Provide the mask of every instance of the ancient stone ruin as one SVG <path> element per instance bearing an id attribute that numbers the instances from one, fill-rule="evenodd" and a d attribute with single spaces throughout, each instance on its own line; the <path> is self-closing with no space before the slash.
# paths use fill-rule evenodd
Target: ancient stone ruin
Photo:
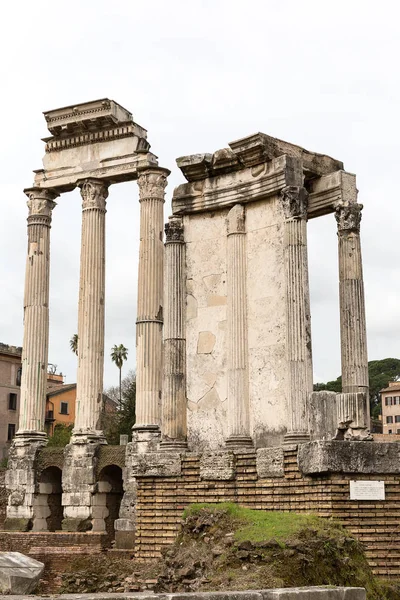
<path id="1" fill-rule="evenodd" d="M 20 424 L 10 455 L 7 483 L 9 494 L 6 526 L 8 530 L 61 531 L 66 545 L 66 532 L 81 532 L 92 545 L 94 535 L 114 537 L 118 548 L 132 548 L 140 559 L 153 558 L 176 536 L 182 509 L 191 502 L 231 500 L 262 509 L 311 511 L 342 518 L 364 538 L 373 527 L 364 518 L 364 506 L 380 520 L 383 514 L 382 498 L 371 498 L 368 506 L 350 495 L 349 481 L 360 479 L 372 485 L 385 481 L 400 512 L 398 444 L 371 442 L 369 431 L 368 371 L 360 231 L 362 205 L 357 203 L 356 179 L 339 161 L 260 133 L 230 143 L 228 147 L 213 153 L 180 157 L 176 162 L 187 182 L 174 189 L 171 215 L 164 229 L 164 197 L 169 171 L 159 166 L 147 140 L 146 131 L 134 122 L 131 114 L 115 102 L 107 99 L 45 112 L 49 132 L 42 169 L 35 171 L 34 187 L 28 188 L 28 253 L 26 266 Z M 140 198 L 140 234 L 137 333 L 137 374 L 136 423 L 128 446 L 107 447 L 99 423 L 103 387 L 105 276 L 105 226 L 106 202 L 112 183 L 138 181 Z M 57 196 L 78 187 L 82 194 L 82 223 L 76 423 L 71 441 L 63 455 L 46 453 L 44 421 L 49 324 L 49 274 L 51 218 Z M 337 220 L 338 235 L 342 375 L 343 393 L 313 392 L 310 307 L 307 250 L 307 220 L 330 214 Z M 376 544 L 387 545 L 385 525 Z"/>

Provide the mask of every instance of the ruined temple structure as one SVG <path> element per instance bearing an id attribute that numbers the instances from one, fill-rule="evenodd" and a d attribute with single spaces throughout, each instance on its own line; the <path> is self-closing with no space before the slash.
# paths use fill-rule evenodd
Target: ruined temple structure
<path id="1" fill-rule="evenodd" d="M 130 549 L 141 559 L 153 558 L 176 536 L 183 507 L 192 502 L 236 501 L 259 509 L 310 511 L 341 517 L 350 528 L 371 543 L 370 555 L 377 571 L 390 575 L 400 571 L 400 559 L 386 559 L 382 568 L 378 552 L 386 552 L 393 530 L 379 490 L 377 498 L 350 496 L 350 483 L 359 480 L 374 489 L 383 483 L 391 497 L 391 515 L 397 520 L 400 514 L 399 449 L 396 444 L 373 442 L 369 433 L 368 368 L 360 231 L 362 205 L 357 203 L 356 179 L 339 161 L 259 133 L 230 143 L 228 147 L 213 153 L 180 157 L 177 163 L 186 181 L 173 191 L 172 214 L 164 228 L 164 197 L 169 171 L 159 165 L 147 142 L 145 130 L 134 122 L 130 113 L 113 101 L 106 99 L 45 112 L 48 129 L 43 169 L 35 171 L 34 187 L 28 188 L 28 253 L 26 266 L 20 424 L 10 455 L 7 485 L 9 495 L 5 539 L 11 547 L 22 534 L 29 550 L 35 532 L 47 532 L 46 545 L 57 544 L 51 536 L 62 536 L 62 544 L 102 544 L 107 545 L 114 536 L 117 548 Z M 140 201 L 140 236 L 137 317 L 137 414 L 131 442 L 121 447 L 107 447 L 99 423 L 103 381 L 106 201 L 114 183 L 133 180 L 138 182 Z M 82 198 L 82 221 L 76 421 L 71 442 L 62 453 L 45 448 L 44 420 L 48 342 L 50 228 L 56 197 L 79 186 Z M 338 236 L 341 345 L 343 393 L 313 392 L 307 236 L 307 221 L 329 213 L 337 222 Z"/>

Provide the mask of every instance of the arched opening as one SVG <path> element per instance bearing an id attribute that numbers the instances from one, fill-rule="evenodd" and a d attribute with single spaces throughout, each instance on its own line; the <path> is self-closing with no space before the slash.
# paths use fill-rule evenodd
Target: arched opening
<path id="1" fill-rule="evenodd" d="M 93 531 L 106 531 L 110 540 L 115 538 L 114 524 L 115 520 L 119 518 L 119 512 L 123 494 L 123 489 L 122 468 L 116 465 L 108 465 L 100 471 L 98 483 L 98 492 L 96 496 L 95 506 L 93 508 Z"/>
<path id="2" fill-rule="evenodd" d="M 34 502 L 34 514 L 33 531 L 56 531 L 61 529 L 63 515 L 63 511 L 61 502 L 62 488 L 61 479 L 62 481 L 62 473 L 61 469 L 55 466 L 50 466 L 42 471 L 39 478 L 39 494 L 36 495 Z"/>

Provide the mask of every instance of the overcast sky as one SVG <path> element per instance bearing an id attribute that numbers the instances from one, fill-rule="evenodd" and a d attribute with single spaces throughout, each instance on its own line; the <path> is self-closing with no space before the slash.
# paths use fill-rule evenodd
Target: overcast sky
<path id="1" fill-rule="evenodd" d="M 1 74 L 0 249 L 0 341 L 18 346 L 23 342 L 22 313 L 26 242 L 26 198 L 21 190 L 33 184 L 33 170 L 40 168 L 45 146 L 40 139 L 48 134 L 42 111 L 105 97 L 113 99 L 132 112 L 135 121 L 148 130 L 148 138 L 160 164 L 172 170 L 167 191 L 169 201 L 174 187 L 184 180 L 174 163 L 177 156 L 218 150 L 233 140 L 260 131 L 342 160 L 346 170 L 357 174 L 359 201 L 365 204 L 361 226 L 366 294 L 369 359 L 400 357 L 399 189 L 400 11 L 395 0 L 335 0 L 239 0 L 120 0 L 116 3 L 103 0 L 18 0 L 3 4 L 0 28 Z M 109 358 L 110 347 L 122 343 L 130 350 L 125 372 L 134 366 L 139 207 L 136 183 L 113 185 L 108 201 L 107 228 L 106 339 L 105 386 L 117 384 L 119 374 Z M 49 361 L 57 364 L 68 382 L 76 381 L 76 359 L 69 349 L 69 339 L 77 330 L 81 204 L 78 192 L 61 195 L 54 211 L 51 238 L 50 348 Z M 340 375 L 340 354 L 336 224 L 333 215 L 309 223 L 309 253 L 315 381 L 325 381 Z"/>

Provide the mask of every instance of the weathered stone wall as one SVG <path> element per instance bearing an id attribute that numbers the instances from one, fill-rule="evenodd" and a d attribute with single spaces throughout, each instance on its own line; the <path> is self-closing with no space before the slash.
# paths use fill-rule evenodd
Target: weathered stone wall
<path id="1" fill-rule="evenodd" d="M 227 436 L 227 343 L 226 335 L 227 317 L 227 229 L 226 220 L 228 209 L 214 212 L 201 213 L 184 217 L 186 252 L 187 325 L 186 329 L 188 420 L 189 444 L 195 451 L 206 448 L 215 449 L 222 446 Z M 248 344 L 250 394 L 250 432 L 257 446 L 272 446 L 280 443 L 286 430 L 287 366 L 285 352 L 285 286 L 283 234 L 284 215 L 279 198 L 275 196 L 266 201 L 250 203 L 245 207 L 247 258 Z"/>
<path id="2" fill-rule="evenodd" d="M 400 577 L 400 475 L 361 474 L 357 475 L 323 474 L 315 476 L 305 476 L 300 473 L 297 463 L 297 454 L 295 450 L 284 450 L 284 476 L 280 476 L 280 470 L 273 461 L 256 461 L 256 454 L 252 452 L 235 454 L 231 472 L 221 472 L 225 480 L 201 479 L 201 462 L 198 456 L 188 455 L 182 460 L 182 477 L 137 477 L 137 510 L 136 555 L 139 559 L 146 560 L 157 558 L 162 548 L 173 542 L 179 530 L 183 509 L 191 503 L 212 502 L 236 502 L 254 509 L 305 512 L 315 512 L 322 516 L 339 518 L 349 530 L 365 544 L 368 559 L 376 575 L 384 577 Z M 386 501 L 349 501 L 349 479 L 372 480 L 384 479 L 386 486 Z M 257 475 L 257 464 L 263 469 L 263 479 Z M 269 471 L 270 477 L 264 476 Z"/>

